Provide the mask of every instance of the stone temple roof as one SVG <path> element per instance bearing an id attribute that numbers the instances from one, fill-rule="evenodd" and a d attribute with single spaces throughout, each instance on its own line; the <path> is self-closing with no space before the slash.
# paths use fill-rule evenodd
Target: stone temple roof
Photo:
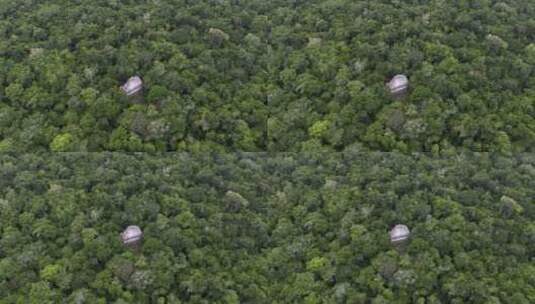
<path id="1" fill-rule="evenodd" d="M 402 93 L 407 90 L 409 82 L 407 77 L 404 75 L 399 74 L 393 77 L 391 81 L 387 84 L 392 94 L 398 94 Z"/>
<path id="2" fill-rule="evenodd" d="M 141 230 L 138 226 L 128 226 L 125 231 L 121 234 L 121 237 L 123 241 L 123 243 L 127 244 L 134 243 L 142 239 L 143 234 Z"/>
<path id="3" fill-rule="evenodd" d="M 391 242 L 398 242 L 403 241 L 409 238 L 410 234 L 410 231 L 408 227 L 404 225 L 396 225 L 390 232 L 390 236 Z"/>
<path id="4" fill-rule="evenodd" d="M 143 87 L 143 83 L 140 77 L 136 76 L 129 78 L 128 80 L 121 88 L 128 96 L 132 95 L 140 91 Z"/>

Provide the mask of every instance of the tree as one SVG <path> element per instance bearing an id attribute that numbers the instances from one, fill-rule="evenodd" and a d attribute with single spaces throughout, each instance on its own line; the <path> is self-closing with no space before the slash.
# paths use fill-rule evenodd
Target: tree
<path id="1" fill-rule="evenodd" d="M 64 133 L 66 134 L 61 134 L 56 136 L 50 144 L 50 149 L 55 152 L 61 152 L 68 151 L 72 148 L 74 139 L 73 140 L 73 136 L 69 133 Z"/>

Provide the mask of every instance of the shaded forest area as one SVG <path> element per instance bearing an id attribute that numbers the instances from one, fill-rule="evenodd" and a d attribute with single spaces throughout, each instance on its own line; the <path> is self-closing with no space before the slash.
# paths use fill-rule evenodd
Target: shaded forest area
<path id="1" fill-rule="evenodd" d="M 506 157 L 485 153 L 436 158 L 424 154 L 404 155 L 394 153 L 294 154 L 172 154 L 157 156 L 115 153 L 64 153 L 43 155 L 0 156 L 0 303 L 374 303 L 535 303 L 535 297 L 535 157 L 531 154 Z M 140 252 L 136 253 L 122 246 L 119 236 L 125 227 L 132 224 L 141 226 L 145 235 Z M 399 222 L 409 226 L 413 235 L 405 250 L 398 251 L 389 243 L 388 230 Z"/>
<path id="2" fill-rule="evenodd" d="M 438 151 L 455 147 L 474 151 L 533 152 L 535 140 L 535 2 L 517 0 L 435 1 L 275 0 L 174 0 L 140 1 L 0 0 L 0 151 L 293 151 L 341 151 L 347 149 L 382 151 Z M 385 89 L 384 82 L 397 73 L 407 74 L 410 81 L 410 93 L 405 100 L 391 100 Z M 145 82 L 144 103 L 134 104 L 117 89 L 130 77 L 140 75 Z"/>

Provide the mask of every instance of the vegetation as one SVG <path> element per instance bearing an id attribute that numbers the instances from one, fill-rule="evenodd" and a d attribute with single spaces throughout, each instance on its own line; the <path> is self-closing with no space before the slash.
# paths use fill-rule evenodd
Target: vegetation
<path id="1" fill-rule="evenodd" d="M 222 303 L 336 303 L 380 304 L 385 303 L 535 303 L 535 1 L 515 0 L 387 0 L 46 0 L 0 0 L 0 304 L 93 303 Z M 143 230 L 143 242 L 122 245 L 121 233 L 132 224 Z M 386 84 L 396 75 L 408 76 L 408 90 L 393 96 Z M 397 224 L 410 228 L 410 239 L 394 244 L 389 233 Z M 144 85 L 124 85 L 137 75 Z"/>
<path id="2" fill-rule="evenodd" d="M 0 0 L 0 146 L 2 150 L 39 151 L 167 151 L 178 150 L 201 151 L 222 151 L 235 150 L 258 151 L 266 149 L 266 89 L 270 75 L 266 71 L 270 56 L 258 48 L 259 38 L 252 34 L 250 28 L 260 13 L 241 5 L 220 4 L 216 1 L 85 1 L 54 0 L 48 1 Z M 145 82 L 142 101 L 125 97 L 119 88 L 128 78 L 135 75 L 141 76 Z M 255 4 L 259 8 L 263 2 L 257 0 Z M 255 27 L 254 33 L 262 30 Z"/>
<path id="3" fill-rule="evenodd" d="M 272 43 L 280 55 L 277 62 L 278 80 L 269 92 L 268 138 L 271 151 L 332 151 L 343 150 L 349 146 L 382 151 L 428 151 L 461 147 L 474 151 L 495 151 L 506 152 L 533 151 L 535 140 L 535 63 L 533 59 L 535 47 L 535 1 L 369 1 L 334 0 L 326 1 L 301 1 L 297 9 L 278 9 L 272 18 Z M 385 89 L 385 83 L 395 74 L 406 74 L 410 82 L 410 94 L 404 100 L 393 100 Z"/>
<path id="4" fill-rule="evenodd" d="M 405 155 L 392 153 L 296 154 L 173 154 L 163 155 L 96 153 L 57 153 L 46 155 L 0 156 L 0 303 L 374 303 L 533 303 L 535 299 L 535 224 L 535 159 L 532 154 L 505 157 L 487 153 L 434 157 L 424 154 Z M 146 235 L 138 253 L 121 245 L 119 234 L 130 224 L 140 225 Z M 388 230 L 400 222 L 411 228 L 412 236 L 405 249 L 397 250 L 389 243 Z"/>
<path id="5" fill-rule="evenodd" d="M 249 0 L 69 1 L 0 0 L 0 151 L 312 151 L 341 151 L 349 147 L 375 151 L 430 151 L 459 147 L 470 150 L 508 153 L 533 152 L 535 140 L 535 5 L 533 1 L 507 0 L 499 2 L 486 0 L 462 1 Z M 397 73 L 407 74 L 410 81 L 410 94 L 404 100 L 391 100 L 385 89 L 384 82 Z M 141 104 L 122 95 L 119 87 L 132 75 L 140 75 L 146 83 Z"/>

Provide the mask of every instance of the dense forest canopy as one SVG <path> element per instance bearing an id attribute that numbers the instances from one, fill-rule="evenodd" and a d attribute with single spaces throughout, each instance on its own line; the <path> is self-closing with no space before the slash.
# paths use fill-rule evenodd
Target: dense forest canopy
<path id="1" fill-rule="evenodd" d="M 0 0 L 0 151 L 267 151 L 341 151 L 345 149 L 392 151 L 434 151 L 458 146 L 473 151 L 532 152 L 535 141 L 535 2 L 518 0 L 433 1 L 295 0 L 166 0 L 142 1 Z M 410 93 L 404 100 L 392 100 L 384 88 L 388 79 L 399 72 L 410 78 Z M 132 103 L 118 87 L 135 74 L 144 79 L 143 103 Z"/>
<path id="2" fill-rule="evenodd" d="M 290 27 L 285 24 L 273 28 L 273 36 L 290 35 L 293 39 L 277 45 L 277 50 L 285 54 L 280 64 L 280 82 L 270 94 L 268 132 L 271 149 L 280 151 L 339 150 L 351 145 L 385 151 L 432 151 L 454 146 L 467 148 L 474 151 L 532 151 L 535 140 L 535 57 L 535 1 L 352 1 L 313 1 L 317 5 L 308 5 L 309 1 L 303 1 L 302 9 L 285 11 L 285 20 L 290 20 Z M 390 77 L 400 73 L 410 77 L 410 95 L 402 101 L 391 100 L 383 86 Z"/>
<path id="3" fill-rule="evenodd" d="M 222 303 L 330 303 L 429 303 L 535 303 L 535 0 L 93 0 L 0 0 L 0 304 L 85 303 Z M 405 227 L 399 239 L 390 234 L 395 227 Z"/>
<path id="4" fill-rule="evenodd" d="M 485 153 L 436 158 L 423 154 L 405 155 L 392 153 L 296 154 L 175 154 L 152 156 L 144 154 L 76 153 L 42 155 L 0 156 L 0 303 L 388 303 L 505 303 L 526 304 L 535 302 L 535 158 L 532 153 L 507 157 Z M 131 224 L 139 225 L 145 234 L 141 249 L 137 253 L 121 245 L 119 234 Z M 406 224 L 412 231 L 411 240 L 404 250 L 397 250 L 389 243 L 388 230 L 398 223 Z"/>

